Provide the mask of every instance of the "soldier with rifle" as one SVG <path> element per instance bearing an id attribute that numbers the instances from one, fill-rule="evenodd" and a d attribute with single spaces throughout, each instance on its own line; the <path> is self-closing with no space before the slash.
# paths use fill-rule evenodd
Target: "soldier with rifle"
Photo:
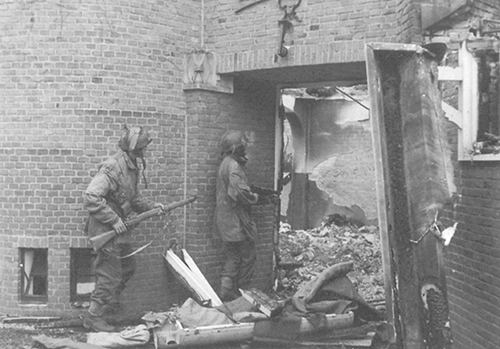
<path id="1" fill-rule="evenodd" d="M 223 242 L 224 262 L 221 275 L 220 298 L 224 301 L 231 300 L 239 296 L 238 288 L 248 288 L 255 270 L 256 254 L 255 242 L 257 235 L 256 225 L 251 216 L 251 206 L 257 204 L 268 202 L 270 197 L 274 197 L 277 192 L 249 185 L 245 168 L 247 162 L 246 151 L 247 141 L 243 132 L 237 131 L 227 131 L 220 141 L 222 160 L 218 171 L 216 185 L 216 203 L 215 224 L 218 232 Z"/>
<path id="2" fill-rule="evenodd" d="M 83 318 L 83 323 L 86 328 L 96 331 L 113 331 L 114 327 L 110 325 L 104 320 L 103 315 L 115 312 L 119 309 L 119 297 L 127 282 L 135 272 L 135 262 L 132 255 L 128 234 L 129 227 L 126 223 L 126 217 L 133 212 L 139 213 L 148 211 L 156 208 L 160 214 L 165 208 L 161 203 L 155 203 L 141 196 L 138 189 L 140 171 L 138 163 L 139 158 L 142 164 L 142 177 L 147 189 L 147 184 L 144 172 L 146 165 L 144 158 L 144 152 L 152 140 L 148 132 L 141 127 L 130 127 L 124 126 L 123 133 L 118 143 L 120 150 L 101 164 L 97 173 L 93 178 L 84 193 L 84 206 L 89 215 L 85 229 L 91 239 L 112 230 L 115 236 L 97 248 L 97 254 L 95 268 L 96 284 L 91 296 L 90 308 Z"/>

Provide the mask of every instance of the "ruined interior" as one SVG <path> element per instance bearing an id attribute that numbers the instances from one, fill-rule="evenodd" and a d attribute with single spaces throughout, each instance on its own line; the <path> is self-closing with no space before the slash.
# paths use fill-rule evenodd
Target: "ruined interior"
<path id="1" fill-rule="evenodd" d="M 285 115 L 283 164 L 284 170 L 284 179 L 282 197 L 282 210 L 281 214 L 294 229 L 308 229 L 319 226 L 325 217 L 336 214 L 345 216 L 358 226 L 376 223 L 373 156 L 369 123 L 368 100 L 366 85 L 351 84 L 351 86 L 335 86 L 282 89 L 282 101 Z"/>
<path id="2" fill-rule="evenodd" d="M 338 82 L 327 85 L 310 84 L 305 87 L 288 87 L 280 90 L 281 100 L 280 116 L 283 121 L 283 141 L 280 226 L 278 280 L 287 293 L 293 294 L 299 284 L 310 278 L 311 273 L 319 272 L 337 263 L 353 259 L 356 267 L 349 275 L 362 298 L 374 305 L 384 305 L 384 283 L 377 218 L 374 163 L 368 106 L 369 102 L 366 84 L 351 82 Z M 282 265 L 291 266 L 296 264 L 296 269 L 289 270 Z"/>

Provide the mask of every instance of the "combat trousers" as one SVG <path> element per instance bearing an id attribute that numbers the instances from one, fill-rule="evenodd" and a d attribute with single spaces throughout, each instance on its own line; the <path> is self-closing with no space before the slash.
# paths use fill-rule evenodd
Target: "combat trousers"
<path id="1" fill-rule="evenodd" d="M 109 304 L 111 305 L 119 303 L 119 297 L 127 282 L 135 272 L 136 264 L 133 256 L 124 259 L 116 258 L 129 254 L 132 250 L 130 244 L 126 243 L 115 243 L 113 242 L 98 251 L 95 264 L 95 273 L 96 281 L 95 288 L 91 296 L 91 300 L 95 301 L 102 305 Z"/>
<path id="2" fill-rule="evenodd" d="M 228 242 L 224 241 L 223 244 L 225 259 L 221 275 L 221 277 L 227 277 L 232 280 L 234 289 L 242 288 L 244 289 L 249 287 L 255 271 L 256 253 L 255 242 L 250 240 L 244 240 L 246 241 Z"/>

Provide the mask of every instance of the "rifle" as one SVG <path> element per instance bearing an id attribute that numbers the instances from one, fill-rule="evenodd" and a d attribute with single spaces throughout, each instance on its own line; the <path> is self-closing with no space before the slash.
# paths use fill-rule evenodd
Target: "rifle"
<path id="1" fill-rule="evenodd" d="M 139 214 L 126 221 L 125 224 L 128 230 L 129 229 L 135 226 L 144 220 L 161 214 L 165 214 L 171 211 L 176 208 L 186 205 L 196 200 L 196 196 L 187 199 L 174 202 L 166 206 L 163 210 L 159 207 L 157 207 Z M 105 245 L 109 241 L 113 239 L 118 234 L 113 230 L 108 231 L 92 237 L 89 239 L 94 250 L 97 251 Z"/>
<path id="2" fill-rule="evenodd" d="M 257 186 L 253 185 L 251 185 L 250 188 L 252 192 L 257 194 L 261 196 L 269 196 L 278 195 L 279 197 L 279 191 L 277 191 L 270 189 Z"/>
<path id="3" fill-rule="evenodd" d="M 279 191 L 276 191 L 268 188 L 264 188 L 257 186 L 253 185 L 249 185 L 252 192 L 258 194 L 259 196 L 258 204 L 265 204 L 272 203 L 276 204 L 280 194 Z"/>

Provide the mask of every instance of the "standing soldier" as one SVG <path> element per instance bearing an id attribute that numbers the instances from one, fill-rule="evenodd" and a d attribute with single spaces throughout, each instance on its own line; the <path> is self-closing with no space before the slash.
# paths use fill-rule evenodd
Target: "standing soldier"
<path id="1" fill-rule="evenodd" d="M 89 214 L 85 230 L 90 237 L 113 229 L 117 236 L 97 251 L 95 269 L 96 281 L 95 288 L 91 295 L 91 300 L 88 312 L 84 317 L 84 326 L 95 331 L 111 331 L 115 329 L 103 319 L 103 314 L 117 312 L 119 305 L 119 297 L 127 282 L 135 272 L 135 262 L 132 256 L 122 258 L 131 252 L 127 228 L 124 222 L 127 216 L 133 211 L 139 213 L 158 207 L 164 208 L 161 203 L 155 203 L 142 197 L 138 191 L 139 171 L 137 159 L 141 159 L 142 165 L 142 175 L 147 189 L 147 184 L 144 172 L 146 165 L 144 158 L 144 151 L 152 140 L 148 132 L 141 127 L 133 127 L 129 129 L 125 125 L 124 130 L 118 144 L 120 150 L 101 164 L 97 173 L 88 186 L 84 194 L 84 207 L 88 210 Z"/>
<path id="2" fill-rule="evenodd" d="M 257 233 L 255 222 L 251 219 L 251 206 L 259 201 L 259 195 L 253 192 L 248 183 L 245 171 L 245 165 L 247 161 L 246 152 L 247 139 L 241 131 L 228 131 L 222 136 L 221 143 L 222 161 L 219 167 L 216 185 L 216 212 L 215 221 L 218 232 L 222 239 L 225 259 L 221 276 L 220 296 L 223 301 L 232 300 L 238 296 L 237 288 L 248 288 L 254 273 L 256 259 L 255 240 Z"/>

